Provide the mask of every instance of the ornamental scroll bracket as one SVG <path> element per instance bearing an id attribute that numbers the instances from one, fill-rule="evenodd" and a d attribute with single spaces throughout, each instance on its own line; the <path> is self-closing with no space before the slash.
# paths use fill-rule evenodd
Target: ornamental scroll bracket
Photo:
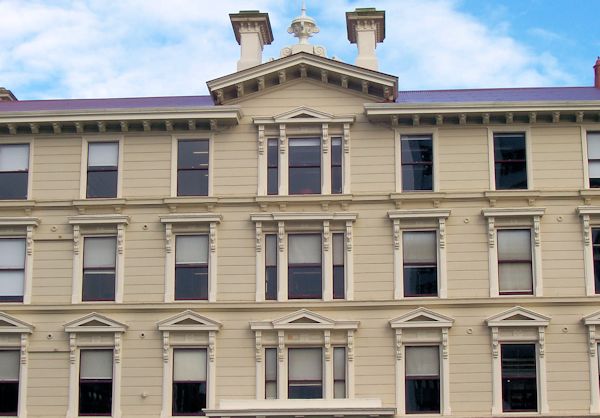
<path id="1" fill-rule="evenodd" d="M 216 223 L 214 222 L 210 222 L 209 229 L 210 252 L 215 252 L 216 250 Z"/>
<path id="2" fill-rule="evenodd" d="M 540 237 L 541 221 L 541 217 L 539 216 L 535 216 L 533 217 L 534 231 L 534 242 L 536 247 L 539 247 L 541 242 Z"/>
<path id="3" fill-rule="evenodd" d="M 349 362 L 353 361 L 354 359 L 354 330 L 348 330 L 347 333 L 347 357 Z"/>
<path id="4" fill-rule="evenodd" d="M 493 358 L 498 358 L 499 356 L 499 331 L 498 327 L 492 327 L 491 331 L 492 333 L 492 354 Z"/>
<path id="5" fill-rule="evenodd" d="M 495 220 L 493 217 L 489 217 L 488 220 L 488 243 L 490 248 L 494 248 L 496 239 Z"/>
<path id="6" fill-rule="evenodd" d="M 262 332 L 260 331 L 255 331 L 255 358 L 257 363 L 260 363 L 262 360 Z"/>
<path id="7" fill-rule="evenodd" d="M 80 253 L 80 244 L 81 240 L 80 227 L 79 225 L 73 225 L 73 250 L 75 255 L 81 254 Z"/>
<path id="8" fill-rule="evenodd" d="M 585 246 L 590 246 L 591 242 L 591 236 L 590 219 L 590 215 L 587 215 L 587 214 L 582 216 L 583 224 L 583 237 Z"/>
<path id="9" fill-rule="evenodd" d="M 20 337 L 20 363 L 23 364 L 27 364 L 28 360 L 28 345 L 29 339 L 27 334 L 26 333 L 22 333 Z"/>
<path id="10" fill-rule="evenodd" d="M 589 325 L 588 328 L 588 335 L 589 353 L 590 357 L 595 357 L 597 354 L 597 348 L 595 330 L 595 325 Z"/>
<path id="11" fill-rule="evenodd" d="M 168 223 L 165 226 L 165 244 L 166 252 L 168 253 L 172 253 L 173 249 L 173 239 L 172 224 Z"/>
<path id="12" fill-rule="evenodd" d="M 397 327 L 396 332 L 395 345 L 395 349 L 396 359 L 400 361 L 403 357 L 402 329 Z"/>
<path id="13" fill-rule="evenodd" d="M 76 334 L 74 333 L 70 333 L 69 338 L 69 358 L 70 364 L 75 364 L 77 356 L 76 355 L 77 344 L 76 341 Z"/>
<path id="14" fill-rule="evenodd" d="M 442 335 L 442 358 L 444 359 L 448 359 L 449 355 L 449 344 L 448 339 L 449 333 L 448 328 L 443 328 L 441 329 Z"/>
<path id="15" fill-rule="evenodd" d="M 344 123 L 343 126 L 343 144 L 345 154 L 349 153 L 350 149 L 350 124 L 348 123 Z"/>
<path id="16" fill-rule="evenodd" d="M 118 254 L 123 254 L 124 248 L 124 225 L 122 224 L 118 224 L 117 227 L 117 250 Z"/>
<path id="17" fill-rule="evenodd" d="M 543 358 L 545 354 L 545 327 L 540 326 L 539 328 L 538 326 L 538 340 L 539 354 L 540 358 Z"/>
<path id="18" fill-rule="evenodd" d="M 286 149 L 285 145 L 286 141 L 286 125 L 284 124 L 280 124 L 279 127 L 279 141 L 280 145 L 279 149 L 281 154 L 285 154 L 285 149 Z"/>
<path id="19" fill-rule="evenodd" d="M 329 251 L 330 243 L 330 225 L 329 221 L 323 221 L 323 250 L 325 251 Z"/>
<path id="20" fill-rule="evenodd" d="M 352 225 L 352 221 L 347 221 L 346 224 L 346 248 L 347 252 L 351 252 L 353 248 L 353 236 Z"/>
<path id="21" fill-rule="evenodd" d="M 262 223 L 260 222 L 256 222 L 255 227 L 255 235 L 256 233 L 255 240 L 255 244 L 256 252 L 261 252 L 262 250 L 261 240 L 262 238 Z"/>
<path id="22" fill-rule="evenodd" d="M 278 331 L 278 358 L 279 362 L 283 362 L 284 360 L 284 341 L 285 343 L 284 337 L 285 335 L 283 330 L 279 330 L 281 331 Z"/>
<path id="23" fill-rule="evenodd" d="M 265 126 L 263 125 L 259 125 L 258 128 L 258 151 L 260 155 L 264 154 L 265 144 Z"/>
<path id="24" fill-rule="evenodd" d="M 163 344 L 162 348 L 163 360 L 164 364 L 169 362 L 170 347 L 169 336 L 169 332 L 164 330 L 163 335 Z"/>
<path id="25" fill-rule="evenodd" d="M 33 248 L 34 244 L 33 237 L 33 226 L 29 225 L 31 226 L 27 226 L 26 233 L 26 252 L 29 257 L 33 254 Z"/>
<path id="26" fill-rule="evenodd" d="M 446 219 L 444 218 L 439 218 L 439 244 L 440 248 L 445 248 L 446 246 Z"/>
<path id="27" fill-rule="evenodd" d="M 325 356 L 325 359 L 327 362 L 331 360 L 331 331 L 329 330 L 325 330 L 324 333 Z"/>
<path id="28" fill-rule="evenodd" d="M 215 358 L 215 352 L 216 336 L 216 332 L 214 331 L 209 331 L 208 337 L 208 350 L 209 360 L 210 362 L 214 362 Z"/>
<path id="29" fill-rule="evenodd" d="M 400 249 L 400 240 L 401 236 L 400 227 L 400 220 L 398 219 L 394 219 L 393 222 L 393 237 L 394 247 L 395 251 Z"/>
<path id="30" fill-rule="evenodd" d="M 121 337 L 121 333 L 117 332 L 116 332 L 114 336 L 114 363 L 117 364 L 121 362 L 121 342 L 122 338 Z"/>
<path id="31" fill-rule="evenodd" d="M 281 222 L 278 222 L 278 240 L 279 252 L 283 252 L 285 248 L 285 241 L 284 243 L 285 237 L 285 225 L 283 221 L 279 221 Z"/>

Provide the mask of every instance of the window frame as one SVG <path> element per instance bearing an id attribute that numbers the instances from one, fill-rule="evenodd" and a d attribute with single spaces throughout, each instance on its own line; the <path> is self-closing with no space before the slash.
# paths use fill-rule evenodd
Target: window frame
<path id="1" fill-rule="evenodd" d="M 590 125 L 582 125 L 580 130 L 582 151 L 582 165 L 583 171 L 582 190 L 593 192 L 595 190 L 599 189 L 590 187 L 590 175 L 589 164 L 588 141 L 588 135 L 595 133 L 600 133 L 600 129 L 596 126 Z"/>
<path id="2" fill-rule="evenodd" d="M 113 360 L 111 361 L 112 365 L 112 371 L 113 375 L 110 380 L 111 388 L 111 393 L 114 393 L 114 387 L 113 389 L 114 381 L 114 349 L 112 350 L 104 348 L 87 348 L 87 347 L 79 350 L 78 391 L 78 400 L 77 404 L 78 416 L 112 416 L 112 407 L 114 403 L 111 398 L 111 413 L 81 413 L 81 388 L 82 382 L 88 382 L 92 381 L 98 383 L 105 383 L 110 379 L 82 379 L 81 374 L 81 363 L 82 353 L 88 351 L 88 352 L 95 351 L 112 351 L 111 356 L 112 354 Z"/>
<path id="3" fill-rule="evenodd" d="M 395 128 L 395 145 L 394 149 L 395 157 L 395 193 L 413 193 L 417 194 L 436 193 L 440 191 L 439 158 L 439 128 L 418 128 Z M 430 136 L 432 141 L 432 190 L 403 190 L 402 185 L 402 165 L 401 142 L 403 136 Z"/>
<path id="4" fill-rule="evenodd" d="M 288 257 L 287 261 L 288 293 L 288 300 L 322 300 L 324 297 L 324 238 L 323 233 L 307 231 L 305 232 L 295 232 L 287 233 L 287 239 Z M 306 294 L 300 294 L 296 296 L 291 295 L 290 284 L 290 273 L 294 268 L 303 269 L 308 269 L 315 268 L 319 267 L 321 273 L 320 278 L 321 286 L 321 292 L 320 297 L 311 297 Z M 300 236 L 309 237 L 307 236 L 318 237 L 320 242 L 320 264 L 312 263 L 290 263 L 290 254 L 289 250 L 290 246 L 290 239 L 294 237 L 298 237 Z"/>
<path id="5" fill-rule="evenodd" d="M 407 359 L 408 357 L 407 352 L 407 348 L 413 348 L 434 347 L 437 349 L 438 359 L 438 372 L 437 377 L 439 388 L 439 411 L 432 410 L 422 411 L 408 411 L 407 404 L 406 400 L 408 399 L 408 385 L 407 383 L 411 380 L 426 380 L 412 377 L 408 375 L 406 363 L 405 364 L 404 379 L 405 377 L 405 412 L 407 415 L 420 414 L 441 414 L 442 402 L 442 388 L 441 384 L 442 378 L 441 374 L 442 370 L 442 351 L 440 345 L 436 344 L 414 344 L 410 343 L 405 345 L 404 346 L 404 354 Z M 430 378 L 433 376 L 426 376 L 430 379 L 427 380 L 436 380 Z"/>
<path id="6" fill-rule="evenodd" d="M 593 229 L 600 229 L 600 207 L 588 206 L 579 206 L 576 211 L 581 218 L 583 235 L 584 279 L 586 292 L 586 296 L 600 297 L 600 288 L 596 290 L 595 281 L 595 271 L 593 249 Z"/>
<path id="7" fill-rule="evenodd" d="M 119 261 L 118 238 L 116 234 L 85 234 L 81 237 L 83 250 L 81 277 L 82 279 L 82 286 L 81 301 L 82 303 L 95 302 L 116 302 L 117 284 L 117 278 L 118 270 L 117 265 Z M 110 299 L 96 299 L 84 300 L 83 296 L 83 292 L 85 279 L 86 268 L 85 263 L 85 250 L 86 240 L 90 238 L 113 238 L 115 242 L 115 262 L 114 267 L 110 270 L 114 270 L 114 292 L 115 296 L 112 300 Z M 95 270 L 100 270 L 101 268 L 92 267 L 88 269 Z"/>
<path id="8" fill-rule="evenodd" d="M 513 227 L 499 227 L 495 229 L 496 237 L 496 251 L 498 271 L 498 296 L 533 296 L 535 292 L 535 284 L 534 261 L 535 257 L 534 250 L 535 243 L 532 228 L 520 227 L 517 226 Z M 529 264 L 531 271 L 531 292 L 519 291 L 500 291 L 500 265 L 519 264 L 523 264 L 528 260 L 515 260 L 501 259 L 498 254 L 499 250 L 498 237 L 500 233 L 507 231 L 527 231 L 529 234 L 529 249 L 530 257 Z"/>
<path id="9" fill-rule="evenodd" d="M 171 193 L 171 198 L 184 199 L 206 199 L 214 196 L 214 164 L 215 146 L 214 133 L 200 132 L 196 134 L 180 134 L 171 136 Z M 204 140 L 208 140 L 209 153 L 208 168 L 208 190 L 207 195 L 193 196 L 178 196 L 178 144 L 181 139 L 181 141 Z"/>
<path id="10" fill-rule="evenodd" d="M 325 174 L 326 168 L 324 165 L 324 161 L 327 157 L 324 157 L 325 152 L 323 137 L 305 135 L 307 136 L 294 136 L 288 137 L 286 141 L 287 149 L 286 155 L 288 156 L 287 167 L 288 176 L 287 177 L 287 183 L 288 195 L 293 196 L 316 196 L 325 194 L 327 188 L 324 183 L 326 175 Z M 292 169 L 300 168 L 317 168 L 317 165 L 292 165 L 290 160 L 291 150 L 290 142 L 293 141 L 304 141 L 317 140 L 319 143 L 319 166 L 318 164 L 319 171 L 319 177 L 320 183 L 318 192 L 302 193 L 290 193 L 290 186 L 292 179 L 292 174 L 291 176 Z M 329 172 L 331 172 L 331 163 L 329 163 Z M 329 188 L 330 190 L 331 180 L 329 180 Z"/>
<path id="11" fill-rule="evenodd" d="M 583 324 L 587 327 L 588 343 L 588 348 L 587 352 L 589 360 L 590 382 L 590 414 L 600 414 L 600 368 L 599 364 L 600 342 L 600 311 L 595 312 L 585 316 L 582 319 Z"/>
<path id="12" fill-rule="evenodd" d="M 28 169 L 26 197 L 23 199 L 2 199 L 0 196 L 0 202 L 12 201 L 16 201 L 21 202 L 33 200 L 32 192 L 33 190 L 33 178 L 34 172 L 33 168 L 34 150 L 34 143 L 35 145 L 34 137 L 26 137 L 18 139 L 11 139 L 6 142 L 0 142 L 0 146 L 9 145 L 29 145 Z"/>
<path id="13" fill-rule="evenodd" d="M 208 406 L 208 362 L 209 364 L 208 355 L 208 348 L 204 346 L 203 347 L 179 346 L 174 346 L 170 348 L 172 355 L 172 363 L 173 363 L 171 379 L 171 389 L 173 394 L 175 387 L 176 383 L 204 383 L 207 392 L 205 396 L 206 400 L 205 410 Z M 177 351 L 184 351 L 186 350 L 203 350 L 206 354 L 206 366 L 205 364 L 206 372 L 206 380 L 202 381 L 176 381 L 174 376 L 175 370 L 175 359 Z M 176 416 L 202 416 L 202 413 L 197 414 L 189 413 L 175 413 L 174 409 L 176 404 L 173 402 L 173 398 L 171 398 L 171 415 L 175 417 Z"/>
<path id="14" fill-rule="evenodd" d="M 287 387 L 288 399 L 325 399 L 325 366 L 324 351 L 322 346 L 288 346 L 286 352 L 287 350 Z M 289 394 L 290 392 L 290 388 L 294 386 L 317 386 L 318 380 L 290 380 L 290 371 L 292 366 L 292 362 L 290 359 L 290 350 L 319 350 L 321 361 L 321 379 L 320 381 L 321 397 L 311 398 L 290 398 Z"/>
<path id="15" fill-rule="evenodd" d="M 123 196 L 123 179 L 124 149 L 124 135 L 114 134 L 116 135 L 104 135 L 91 137 L 86 135 L 82 139 L 81 164 L 80 173 L 80 199 L 97 201 L 115 199 L 121 199 Z M 87 191 L 88 159 L 89 147 L 89 143 L 118 143 L 118 156 L 117 179 L 117 183 L 116 196 L 112 197 L 107 197 L 87 198 Z"/>
<path id="16" fill-rule="evenodd" d="M 538 387 L 538 367 L 537 344 L 533 342 L 515 342 L 512 341 L 508 342 L 501 342 L 499 348 L 500 352 L 501 374 L 501 388 L 503 401 L 502 410 L 503 413 L 537 413 L 539 410 Z M 533 347 L 534 360 L 536 368 L 535 374 L 536 392 L 536 408 L 535 410 L 511 408 L 507 410 L 504 401 L 504 388 L 505 372 L 502 365 L 505 357 L 503 356 L 502 352 L 504 348 L 511 345 L 524 345 Z M 513 376 L 509 379 L 516 379 L 518 378 Z"/>
<path id="17" fill-rule="evenodd" d="M 174 278 L 174 301 L 208 301 L 208 297 L 210 284 L 210 230 L 206 233 L 196 233 L 192 232 L 182 233 L 175 233 L 173 237 L 175 244 L 175 250 L 174 248 L 175 255 Z M 207 268 L 207 287 L 206 292 L 207 296 L 206 299 L 202 298 L 177 298 L 177 269 L 182 267 L 185 268 L 191 267 L 200 268 Z M 184 265 L 177 262 L 177 237 L 206 237 L 207 245 L 207 263 L 188 263 Z"/>
<path id="18" fill-rule="evenodd" d="M 410 299 L 422 297 L 436 298 L 439 297 L 441 284 L 440 280 L 439 255 L 440 251 L 439 236 L 439 229 L 422 229 L 404 229 L 401 231 L 401 235 L 403 255 L 402 263 L 403 285 L 404 295 L 403 293 L 403 298 Z M 406 284 L 407 278 L 405 274 L 407 266 L 419 266 L 415 263 L 408 263 L 404 256 L 404 249 L 406 244 L 404 240 L 406 233 L 433 233 L 436 247 L 435 255 L 436 259 L 435 261 L 436 279 L 436 290 L 435 294 L 407 294 Z M 420 266 L 424 268 L 429 266 Z"/>
<path id="19" fill-rule="evenodd" d="M 489 175 L 490 183 L 489 190 L 501 192 L 516 193 L 533 190 L 534 188 L 533 165 L 532 138 L 531 127 L 527 126 L 516 129 L 514 127 L 500 126 L 491 126 L 487 128 L 488 140 L 488 157 Z M 495 158 L 494 135 L 497 134 L 511 134 L 509 133 L 523 134 L 525 143 L 526 162 L 526 175 L 527 187 L 523 189 L 496 189 L 495 163 Z"/>

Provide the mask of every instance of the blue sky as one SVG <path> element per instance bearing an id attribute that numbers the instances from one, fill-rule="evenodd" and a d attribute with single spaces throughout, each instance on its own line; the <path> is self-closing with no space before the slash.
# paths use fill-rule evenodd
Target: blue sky
<path id="1" fill-rule="evenodd" d="M 0 85 L 11 89 L 19 99 L 94 97 L 115 97 L 206 94 L 206 81 L 235 71 L 240 49 L 234 39 L 228 14 L 240 10 L 257 9 L 270 14 L 275 42 L 265 48 L 264 59 L 277 58 L 282 47 L 297 42 L 286 31 L 292 18 L 300 13 L 300 0 L 110 0 L 0 0 L 0 15 L 3 23 L 0 33 Z M 593 85 L 593 63 L 600 52 L 600 0 L 326 0 L 308 0 L 308 14 L 315 18 L 321 30 L 311 41 L 327 48 L 328 54 L 353 64 L 357 47 L 347 42 L 344 13 L 358 7 L 375 7 L 386 12 L 386 40 L 377 47 L 381 71 L 397 75 L 401 90 L 495 87 Z"/>

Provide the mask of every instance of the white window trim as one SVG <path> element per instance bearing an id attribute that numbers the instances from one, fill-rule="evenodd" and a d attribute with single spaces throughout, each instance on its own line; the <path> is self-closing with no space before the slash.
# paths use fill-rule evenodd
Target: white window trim
<path id="1" fill-rule="evenodd" d="M 531 128 L 528 126 L 494 126 L 487 128 L 488 136 L 488 154 L 489 168 L 490 190 L 494 191 L 496 190 L 495 179 L 495 166 L 494 143 L 494 133 L 523 133 L 524 135 L 526 148 L 526 165 L 527 185 L 527 189 L 517 189 L 513 190 L 509 189 L 501 189 L 500 192 L 512 192 L 510 191 L 522 192 L 525 190 L 534 190 L 533 164 L 532 141 Z"/>
<path id="2" fill-rule="evenodd" d="M 395 128 L 395 189 L 396 193 L 430 193 L 439 191 L 439 165 L 439 128 L 433 128 L 429 129 L 423 128 Z M 433 175 L 432 190 L 428 191 L 429 190 L 406 191 L 402 190 L 402 170 L 401 147 L 401 137 L 404 136 L 411 136 L 420 135 L 428 135 L 432 137 L 433 167 Z"/>
<path id="3" fill-rule="evenodd" d="M 502 375 L 500 349 L 501 343 L 535 343 L 536 349 L 538 413 L 543 414 L 548 413 L 549 409 L 547 393 L 545 346 L 545 331 L 551 318 L 521 307 L 517 306 L 493 316 L 485 320 L 491 332 L 492 372 L 492 414 L 509 416 L 520 413 L 502 412 Z M 518 329 L 536 327 L 535 337 L 524 335 Z M 507 329 L 506 335 L 500 335 L 502 329 Z"/>
<path id="4" fill-rule="evenodd" d="M 82 142 L 82 151 L 80 177 L 80 199 L 87 200 L 87 181 L 89 143 L 106 142 L 118 143 L 118 160 L 117 183 L 117 195 L 112 198 L 88 198 L 92 200 L 113 199 L 122 198 L 123 182 L 123 165 L 124 157 L 123 153 L 124 145 L 124 136 L 120 135 L 102 135 L 104 136 L 83 137 Z"/>
<path id="5" fill-rule="evenodd" d="M 220 214 L 210 213 L 183 213 L 179 214 L 175 214 L 160 216 L 160 220 L 165 226 L 165 246 L 166 250 L 165 269 L 165 287 L 164 302 L 189 303 L 189 300 L 175 301 L 175 238 L 177 231 L 172 228 L 177 229 L 177 225 L 193 225 L 198 227 L 197 234 L 207 234 L 209 243 L 208 268 L 208 302 L 216 302 L 217 298 L 217 224 L 219 224 L 222 218 Z M 184 235 L 194 234 L 197 232 L 186 230 Z"/>
<path id="6" fill-rule="evenodd" d="M 28 174 L 27 196 L 25 200 L 15 200 L 21 202 L 31 200 L 33 200 L 32 192 L 33 190 L 33 173 L 34 145 L 34 137 L 25 137 L 21 138 L 11 138 L 7 141 L 0 144 L 1 145 L 18 145 L 29 144 Z M 10 201 L 13 199 L 7 199 L 5 200 L 0 200 L 2 202 Z"/>
<path id="7" fill-rule="evenodd" d="M 69 334 L 69 385 L 67 418 L 74 418 L 78 417 L 80 353 L 80 349 L 113 349 L 113 373 L 112 386 L 113 390 L 112 397 L 112 418 L 119 418 L 122 416 L 121 407 L 121 383 L 122 335 L 127 329 L 127 325 L 111 319 L 103 315 L 93 312 L 83 317 L 65 324 L 65 332 Z M 112 343 L 97 342 L 91 343 L 82 343 L 79 338 L 79 334 L 86 334 L 84 333 L 99 334 L 111 333 L 115 335 Z M 98 322 L 101 324 L 89 326 L 85 324 Z"/>
<path id="8" fill-rule="evenodd" d="M 256 399 L 261 400 L 265 398 L 264 387 L 264 347 L 272 347 L 272 344 L 263 345 L 263 338 L 265 333 L 275 333 L 277 338 L 277 373 L 278 379 L 277 385 L 278 400 L 288 400 L 288 348 L 309 348 L 318 347 L 323 349 L 324 356 L 323 375 L 323 399 L 334 400 L 333 347 L 346 347 L 346 387 L 347 399 L 355 399 L 354 342 L 354 335 L 359 325 L 359 321 L 339 321 L 328 318 L 305 309 L 303 309 L 271 321 L 262 321 L 250 322 L 250 328 L 255 334 L 256 386 Z M 301 331 L 312 332 L 316 331 L 323 332 L 323 344 L 316 341 L 300 341 L 286 344 L 286 331 L 296 332 Z M 331 342 L 331 331 L 346 330 L 346 345 Z"/>
<path id="9" fill-rule="evenodd" d="M 577 208 L 577 213 L 581 216 L 583 232 L 584 254 L 584 274 L 585 280 L 586 296 L 600 296 L 600 295 L 595 293 L 595 278 L 594 271 L 593 248 L 593 242 L 592 229 L 595 227 L 600 228 L 600 207 L 596 206 L 581 206 Z"/>
<path id="10" fill-rule="evenodd" d="M 223 324 L 189 310 L 176 314 L 157 323 L 157 328 L 162 334 L 163 370 L 162 401 L 161 418 L 172 418 L 172 389 L 173 355 L 173 348 L 203 348 L 207 350 L 207 410 L 216 407 L 216 334 L 221 328 Z M 176 341 L 172 338 L 179 333 L 192 334 L 202 334 L 206 336 L 207 343 L 198 345 L 198 342 L 193 339 L 184 343 Z"/>
<path id="11" fill-rule="evenodd" d="M 12 349 L 20 351 L 19 384 L 18 413 L 17 418 L 27 418 L 27 405 L 28 373 L 29 335 L 34 331 L 34 326 L 5 313 L 0 311 L 0 321 L 10 324 L 6 326 L 0 326 L 0 336 L 8 334 L 18 334 L 18 338 L 14 344 L 10 343 L 9 344 L 3 343 L 1 349 Z"/>
<path id="12" fill-rule="evenodd" d="M 395 330 L 395 346 L 396 394 L 396 407 L 399 415 L 406 415 L 405 388 L 405 346 L 438 346 L 440 350 L 440 415 L 451 415 L 450 396 L 449 340 L 449 328 L 453 326 L 454 319 L 422 307 L 421 307 L 389 321 L 391 328 Z M 407 338 L 403 333 L 403 329 L 433 329 L 439 330 L 439 337 L 433 340 L 428 337 Z"/>
<path id="13" fill-rule="evenodd" d="M 523 208 L 487 208 L 482 210 L 482 215 L 487 218 L 488 226 L 489 273 L 490 283 L 490 297 L 539 297 L 543 295 L 542 264 L 541 235 L 541 218 L 545 212 L 545 208 L 533 207 L 525 207 Z M 531 229 L 532 267 L 533 295 L 520 295 L 500 296 L 499 291 L 498 258 L 497 250 L 497 229 Z M 525 219 L 521 222 L 505 226 L 498 226 L 496 222 L 498 219 L 504 220 Z"/>
<path id="14" fill-rule="evenodd" d="M 583 179 L 582 189 L 587 190 L 599 190 L 590 187 L 589 167 L 588 156 L 588 145 L 587 137 L 589 133 L 595 133 L 600 132 L 600 128 L 596 126 L 590 125 L 581 126 L 581 134 L 582 154 L 583 162 L 582 160 L 583 174 Z"/>
<path id="15" fill-rule="evenodd" d="M 265 234 L 263 228 L 265 224 L 277 225 L 278 256 L 277 261 L 278 292 L 277 301 L 288 301 L 288 260 L 287 256 L 288 238 L 288 233 L 320 233 L 322 237 L 322 269 L 323 273 L 322 280 L 322 301 L 333 301 L 333 262 L 332 233 L 344 233 L 345 253 L 344 263 L 345 279 L 345 300 L 353 300 L 354 293 L 353 236 L 353 225 L 359 214 L 347 212 L 275 212 L 273 213 L 256 213 L 250 215 L 251 221 L 255 223 L 256 235 L 255 239 L 256 259 L 256 302 L 265 301 Z M 300 231 L 295 229 L 291 231 L 286 226 L 294 225 L 295 222 L 303 222 L 303 227 Z M 331 227 L 331 222 L 345 224 L 345 229 L 340 230 Z M 307 222 L 314 222 L 315 226 L 303 228 Z"/>
<path id="16" fill-rule="evenodd" d="M 184 134 L 172 135 L 171 152 L 171 170 L 170 195 L 172 198 L 191 199 L 191 198 L 200 199 L 214 196 L 214 159 L 215 151 L 214 146 L 215 142 L 213 133 L 197 131 L 199 132 L 195 134 Z M 208 192 L 207 196 L 177 196 L 178 164 L 178 144 L 179 140 L 209 140 L 209 156 L 208 179 Z"/>
<path id="17" fill-rule="evenodd" d="M 23 304 L 31 304 L 34 251 L 34 241 L 33 236 L 34 228 L 38 227 L 40 222 L 39 218 L 31 217 L 0 217 L 0 228 L 4 227 L 9 228 L 23 229 L 23 233 L 12 233 L 8 235 L 0 235 L 0 238 L 25 238 L 26 247 L 25 260 L 24 285 Z"/>
<path id="18" fill-rule="evenodd" d="M 588 327 L 588 349 L 590 377 L 590 400 L 590 414 L 600 414 L 600 391 L 599 376 L 600 374 L 598 356 L 599 355 L 598 344 L 600 344 L 600 336 L 597 332 L 600 328 L 600 311 L 599 311 L 586 316 L 582 318 L 584 325 Z"/>
<path id="19" fill-rule="evenodd" d="M 447 298 L 447 254 L 446 231 L 446 221 L 452 212 L 448 209 L 415 209 L 411 210 L 395 210 L 387 212 L 389 219 L 392 220 L 393 226 L 394 264 L 394 299 L 407 299 L 404 297 L 402 231 L 436 231 L 437 244 L 438 296 L 433 298 Z M 409 225 L 404 226 L 401 221 L 409 221 Z M 419 299 L 419 297 L 410 297 L 409 299 Z"/>
<path id="20" fill-rule="evenodd" d="M 79 215 L 68 218 L 68 222 L 73 228 L 73 264 L 72 297 L 71 299 L 73 304 L 81 303 L 90 304 L 123 303 L 124 283 L 125 245 L 125 227 L 129 222 L 129 217 L 125 215 Z M 85 226 L 103 226 L 117 228 L 114 232 L 109 235 L 116 236 L 117 246 L 115 277 L 115 301 L 97 301 L 99 302 L 90 301 L 82 302 L 82 295 L 83 265 L 83 238 L 87 236 L 106 236 L 106 233 L 86 233 Z"/>

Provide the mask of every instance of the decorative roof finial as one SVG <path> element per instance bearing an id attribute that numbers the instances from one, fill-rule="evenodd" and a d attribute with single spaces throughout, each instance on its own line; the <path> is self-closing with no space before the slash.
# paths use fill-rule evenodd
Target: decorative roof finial
<path id="1" fill-rule="evenodd" d="M 298 38 L 298 44 L 281 49 L 281 56 L 284 57 L 300 52 L 305 52 L 321 56 L 326 56 L 326 51 L 324 47 L 310 45 L 309 38 L 320 31 L 315 20 L 306 14 L 306 0 L 302 0 L 301 15 L 295 18 L 288 29 L 288 33 L 293 34 L 293 36 Z"/>

